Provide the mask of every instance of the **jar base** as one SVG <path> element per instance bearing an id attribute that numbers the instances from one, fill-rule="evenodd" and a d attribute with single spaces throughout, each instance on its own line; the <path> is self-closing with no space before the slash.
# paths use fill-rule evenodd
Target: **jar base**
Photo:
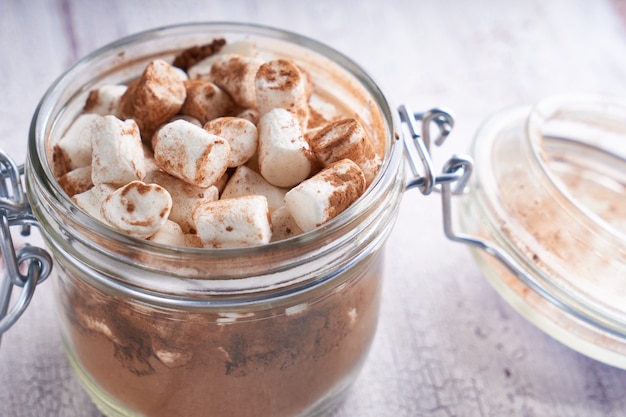
<path id="1" fill-rule="evenodd" d="M 64 350 L 71 366 L 80 384 L 98 410 L 106 417 L 149 417 L 132 411 L 121 404 L 112 397 L 93 380 L 82 366 L 70 348 L 64 342 Z M 362 368 L 362 363 L 354 369 L 341 383 L 336 385 L 328 394 L 319 400 L 302 413 L 292 417 L 320 417 L 327 416 L 343 402 Z"/>

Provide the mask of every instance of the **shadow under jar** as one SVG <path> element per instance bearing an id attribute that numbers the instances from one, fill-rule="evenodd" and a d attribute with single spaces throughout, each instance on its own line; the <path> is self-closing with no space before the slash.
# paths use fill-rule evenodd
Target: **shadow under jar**
<path id="1" fill-rule="evenodd" d="M 102 412 L 109 416 L 187 416 L 256 417 L 310 416 L 324 414 L 340 399 L 359 371 L 374 337 L 379 308 L 384 243 L 394 223 L 405 184 L 402 143 L 398 140 L 396 116 L 375 83 L 353 62 L 326 46 L 291 33 L 257 26 L 232 24 L 190 24 L 154 30 L 119 40 L 89 55 L 65 72 L 51 87 L 42 100 L 32 122 L 26 171 L 28 197 L 55 261 L 57 298 L 62 335 L 69 359 L 85 389 Z M 81 111 L 90 90 L 104 84 L 124 84 L 139 76 L 148 62 L 158 58 L 169 62 L 184 49 L 217 39 L 253 41 L 263 58 L 286 57 L 307 71 L 315 86 L 315 94 L 362 122 L 384 159 L 377 175 L 361 198 L 333 220 L 310 232 L 265 246 L 236 249 L 201 249 L 172 247 L 129 237 L 92 218 L 78 208 L 59 186 L 51 168 L 52 147 Z"/>

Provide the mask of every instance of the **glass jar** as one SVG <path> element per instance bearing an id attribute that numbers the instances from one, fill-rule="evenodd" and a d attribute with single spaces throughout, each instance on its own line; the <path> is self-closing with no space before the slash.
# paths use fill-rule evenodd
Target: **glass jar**
<path id="1" fill-rule="evenodd" d="M 356 376 L 366 356 L 376 328 L 383 267 L 383 246 L 394 222 L 405 185 L 403 146 L 399 140 L 397 116 L 371 78 L 349 59 L 322 44 L 291 33 L 250 25 L 228 24 L 188 24 L 149 31 L 120 40 L 89 55 L 64 73 L 45 94 L 32 121 L 26 170 L 27 190 L 33 212 L 43 229 L 43 236 L 55 260 L 58 313 L 67 354 L 83 386 L 103 413 L 109 416 L 201 416 L 206 415 L 272 417 L 321 415 L 334 405 Z M 208 249 L 178 248 L 128 237 L 83 213 L 61 189 L 51 170 L 51 148 L 83 108 L 88 92 L 99 85 L 125 83 L 139 76 L 148 62 L 158 58 L 170 61 L 182 50 L 218 38 L 254 42 L 261 57 L 287 57 L 309 72 L 319 96 L 359 118 L 384 155 L 381 169 L 363 196 L 339 216 L 311 232 L 265 246 L 236 249 Z"/>
<path id="2" fill-rule="evenodd" d="M 452 129 L 453 117 L 438 108 L 417 115 L 402 105 L 397 115 L 373 80 L 351 60 L 324 45 L 292 33 L 250 24 L 185 24 L 153 30 L 122 39 L 87 56 L 62 75 L 44 96 L 32 120 L 26 171 L 27 192 L 33 216 L 17 213 L 25 204 L 20 195 L 8 202 L 0 181 L 0 235 L 6 239 L 8 225 L 39 226 L 54 259 L 56 295 L 63 340 L 71 363 L 89 395 L 106 416 L 199 416 L 203 415 L 273 417 L 323 415 L 336 404 L 358 373 L 374 335 L 378 313 L 385 241 L 394 223 L 404 189 L 417 187 L 425 196 L 436 190 L 442 197 L 445 234 L 453 240 L 468 244 L 488 280 L 513 307 L 556 339 L 593 358 L 626 369 L 626 103 L 613 98 L 575 95 L 549 98 L 535 106 L 507 109 L 489 118 L 476 135 L 471 157 L 452 156 L 436 176 L 430 154 L 431 142 L 440 146 Z M 51 169 L 52 146 L 82 110 L 89 91 L 100 85 L 126 83 L 139 76 L 148 62 L 158 58 L 170 61 L 182 50 L 217 38 L 255 42 L 262 58 L 286 57 L 293 60 L 312 77 L 317 97 L 360 119 L 383 156 L 381 168 L 363 196 L 339 216 L 313 231 L 261 247 L 237 249 L 183 249 L 132 238 L 106 226 L 82 212 L 62 190 Z M 17 311 L 3 318 L 5 306 L 0 299 L 0 335 L 16 319 L 41 277 L 48 276 L 48 254 L 31 247 L 20 248 L 11 264 L 10 245 L 0 240 L 3 257 L 15 284 L 24 287 Z M 0 151 L 0 174 L 11 173 L 12 188 L 19 190 L 19 172 Z M 457 211 L 453 210 L 452 195 L 461 195 Z M 412 178 L 405 178 L 404 161 L 412 169 Z M 461 232 L 455 232 L 454 219 L 458 220 Z"/>
<path id="3" fill-rule="evenodd" d="M 569 347 L 603 362 L 626 369 L 626 102 L 618 98 L 574 93 L 546 98 L 534 106 L 506 109 L 490 117 L 477 132 L 472 150 L 476 170 L 469 184 L 470 190 L 458 212 L 462 232 L 479 237 L 472 252 L 488 280 L 504 299 L 537 326 Z"/>

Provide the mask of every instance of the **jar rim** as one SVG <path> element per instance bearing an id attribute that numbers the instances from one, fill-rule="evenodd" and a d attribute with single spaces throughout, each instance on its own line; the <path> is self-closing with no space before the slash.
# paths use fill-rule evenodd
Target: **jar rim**
<path id="1" fill-rule="evenodd" d="M 570 92 L 547 97 L 541 100 L 530 109 L 526 124 L 526 132 L 532 153 L 543 174 L 562 196 L 577 210 L 584 216 L 608 233 L 615 236 L 618 240 L 626 243 L 626 230 L 620 230 L 590 209 L 570 192 L 569 188 L 559 176 L 555 174 L 549 163 L 550 157 L 546 148 L 545 139 L 551 133 L 545 131 L 545 126 L 552 121 L 557 120 L 577 123 L 586 123 L 595 125 L 610 124 L 609 128 L 616 135 L 623 135 L 622 143 L 588 143 L 586 137 L 575 137 L 575 131 L 568 138 L 563 135 L 552 137 L 552 139 L 568 141 L 575 145 L 579 144 L 592 152 L 603 154 L 620 162 L 626 166 L 626 109 L 626 100 L 621 97 L 577 92 Z"/>

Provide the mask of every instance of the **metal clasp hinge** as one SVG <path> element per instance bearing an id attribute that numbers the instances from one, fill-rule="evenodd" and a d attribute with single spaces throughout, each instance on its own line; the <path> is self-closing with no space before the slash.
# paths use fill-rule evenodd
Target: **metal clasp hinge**
<path id="1" fill-rule="evenodd" d="M 22 181 L 24 170 L 23 166 L 17 166 L 10 157 L 0 150 L 0 248 L 4 269 L 3 274 L 0 278 L 0 338 L 18 319 L 24 312 L 31 300 L 36 286 L 48 277 L 52 268 L 52 260 L 50 256 L 44 249 L 26 244 L 16 250 L 14 245 L 11 231 L 11 227 L 19 227 L 21 236 L 30 235 L 32 225 L 38 227 L 39 223 L 33 216 L 23 188 Z M 16 287 L 21 288 L 21 292 L 15 303 L 11 304 L 12 293 Z"/>
<path id="2" fill-rule="evenodd" d="M 444 234 L 451 240 L 485 248 L 485 244 L 477 239 L 457 234 L 454 230 L 451 196 L 463 194 L 465 190 L 473 170 L 473 160 L 468 156 L 452 155 L 444 165 L 440 174 L 435 175 L 431 151 L 431 132 L 436 129 L 437 135 L 434 141 L 435 145 L 441 146 L 450 134 L 454 125 L 454 118 L 450 113 L 444 110 L 435 108 L 423 113 L 413 113 L 407 106 L 403 105 L 398 108 L 401 121 L 407 126 L 409 135 L 404 135 L 404 144 L 410 167 L 414 177 L 408 180 L 406 189 L 418 188 L 422 194 L 429 195 L 434 189 L 441 193 L 442 203 Z M 453 190 L 452 184 L 456 183 Z"/>
<path id="3" fill-rule="evenodd" d="M 454 125 L 454 118 L 450 113 L 444 110 L 435 108 L 422 113 L 413 113 L 407 106 L 403 105 L 398 109 L 401 120 L 407 126 L 409 135 L 404 137 L 404 144 L 408 157 L 408 161 L 414 177 L 407 182 L 407 189 L 418 188 L 423 195 L 428 195 L 439 186 L 443 192 L 446 184 L 457 183 L 452 194 L 462 194 L 472 173 L 473 163 L 469 157 L 455 155 L 450 158 L 439 175 L 435 175 L 431 151 L 431 142 L 438 146 L 442 145 L 451 132 Z M 437 135 L 434 141 L 430 140 L 433 129 L 437 129 Z"/>
<path id="4" fill-rule="evenodd" d="M 401 106 L 398 110 L 402 121 L 408 128 L 409 136 L 404 135 L 404 145 L 414 177 L 407 182 L 407 189 L 417 188 L 426 196 L 434 190 L 441 192 L 443 219 L 443 226 L 446 237 L 452 241 L 461 243 L 482 250 L 506 266 L 510 272 L 544 297 L 554 302 L 553 296 L 536 282 L 529 272 L 514 258 L 504 250 L 492 242 L 479 237 L 456 232 L 453 226 L 452 196 L 464 193 L 473 170 L 473 162 L 470 157 L 454 155 L 445 163 L 439 176 L 434 174 L 430 145 L 431 141 L 430 134 L 433 129 L 438 129 L 438 136 L 434 142 L 438 146 L 442 144 L 449 135 L 454 124 L 453 117 L 446 111 L 439 109 L 430 110 L 424 113 L 413 113 L 405 106 Z M 570 311 L 575 317 L 584 318 L 578 311 Z"/>

